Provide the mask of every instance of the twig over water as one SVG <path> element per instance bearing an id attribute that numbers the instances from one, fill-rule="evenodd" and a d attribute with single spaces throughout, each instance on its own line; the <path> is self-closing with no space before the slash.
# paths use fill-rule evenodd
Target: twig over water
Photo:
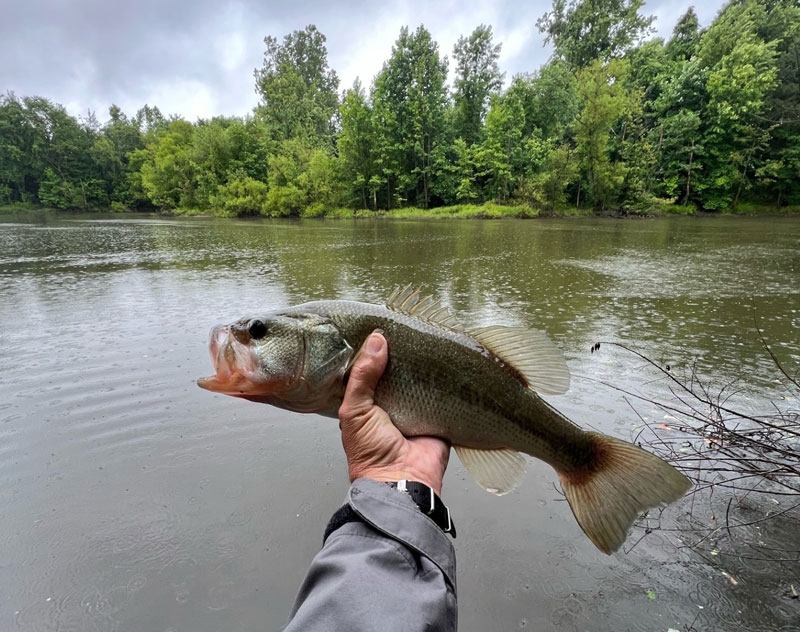
<path id="1" fill-rule="evenodd" d="M 608 382 L 602 384 L 621 392 L 641 422 L 632 440 L 680 468 L 695 484 L 687 504 L 686 526 L 668 527 L 662 524 L 662 514 L 643 517 L 643 534 L 628 551 L 633 550 L 646 535 L 658 530 L 675 532 L 690 540 L 685 546 L 700 550 L 724 540 L 734 545 L 735 553 L 713 550 L 712 555 L 734 556 L 743 559 L 775 562 L 800 561 L 800 553 L 796 541 L 779 547 L 766 545 L 759 530 L 767 523 L 779 525 L 781 531 L 800 533 L 800 412 L 787 409 L 784 403 L 800 396 L 800 381 L 783 366 L 764 338 L 754 316 L 755 328 L 760 341 L 777 370 L 784 378 L 787 395 L 780 404 L 769 400 L 769 412 L 755 413 L 737 408 L 736 399 L 740 392 L 733 381 L 716 388 L 698 374 L 697 367 L 693 365 L 686 376 L 679 377 L 671 366 L 662 366 L 630 346 L 616 342 L 598 342 L 591 346 L 592 354 L 604 345 L 616 347 L 639 358 L 657 377 L 647 382 L 666 381 L 670 397 L 665 401 L 630 391 Z M 665 414 L 662 421 L 650 421 L 635 408 L 636 401 L 654 406 Z M 743 548 L 748 548 L 755 554 L 744 554 Z"/>

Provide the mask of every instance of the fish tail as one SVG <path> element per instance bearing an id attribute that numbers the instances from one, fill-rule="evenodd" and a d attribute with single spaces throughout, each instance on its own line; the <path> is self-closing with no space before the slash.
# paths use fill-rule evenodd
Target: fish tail
<path id="1" fill-rule="evenodd" d="M 688 491 L 691 485 L 689 480 L 670 464 L 658 457 L 630 443 L 597 433 L 590 432 L 594 457 L 585 468 L 568 472 L 558 471 L 559 478 L 569 504 L 581 528 L 596 546 L 607 555 L 618 549 L 626 538 L 628 531 L 636 517 L 649 508 L 676 501 Z"/>

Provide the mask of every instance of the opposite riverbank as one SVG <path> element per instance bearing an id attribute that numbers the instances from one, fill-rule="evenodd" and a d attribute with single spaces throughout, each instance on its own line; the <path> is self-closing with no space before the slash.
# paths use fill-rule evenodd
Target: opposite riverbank
<path id="1" fill-rule="evenodd" d="M 577 208 L 572 206 L 553 209 L 537 208 L 527 205 L 505 205 L 493 203 L 454 205 L 427 209 L 408 207 L 386 210 L 355 209 L 343 208 L 324 209 L 319 207 L 311 207 L 300 214 L 301 218 L 338 219 L 504 219 L 510 218 L 525 219 L 556 217 L 654 218 L 675 215 L 690 216 L 775 216 L 800 215 L 800 205 L 778 207 L 751 203 L 741 203 L 734 209 L 716 212 L 699 211 L 694 205 L 677 205 L 668 200 L 655 199 L 634 208 L 610 209 L 600 212 L 588 207 Z M 219 217 L 237 217 L 222 212 L 218 213 L 205 209 L 180 208 L 176 209 L 152 209 L 157 213 L 170 216 Z M 28 204 L 0 205 L 0 212 L 7 213 L 37 210 L 57 210 Z M 122 214 L 129 212 L 142 212 L 142 209 L 118 209 L 96 209 L 97 212 L 116 212 Z M 269 217 L 253 213 L 238 215 L 238 217 Z M 87 212 L 86 209 L 72 209 L 79 212 Z"/>

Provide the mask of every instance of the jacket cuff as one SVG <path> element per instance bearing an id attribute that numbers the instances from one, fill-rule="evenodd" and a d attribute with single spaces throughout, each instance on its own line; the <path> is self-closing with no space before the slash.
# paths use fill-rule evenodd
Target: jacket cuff
<path id="1" fill-rule="evenodd" d="M 363 520 L 377 530 L 394 539 L 431 560 L 444 574 L 450 584 L 455 588 L 456 584 L 456 568 L 454 548 L 450 540 L 436 523 L 420 511 L 409 495 L 380 482 L 370 479 L 360 478 L 353 482 L 348 492 L 347 501 L 350 506 Z"/>

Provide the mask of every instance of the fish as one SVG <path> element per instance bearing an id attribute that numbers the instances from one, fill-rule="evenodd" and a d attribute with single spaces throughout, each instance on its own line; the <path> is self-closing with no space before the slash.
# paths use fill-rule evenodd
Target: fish
<path id="1" fill-rule="evenodd" d="M 404 436 L 436 436 L 450 442 L 463 465 L 481 488 L 501 496 L 516 488 L 525 473 L 526 455 L 542 460 L 554 468 L 569 505 L 581 529 L 601 552 L 611 554 L 622 546 L 636 517 L 649 509 L 679 500 L 690 488 L 690 481 L 669 463 L 630 442 L 579 427 L 542 398 L 567 392 L 571 376 L 562 352 L 543 332 L 523 327 L 495 326 L 465 327 L 442 301 L 409 286 L 394 291 L 384 305 L 345 300 L 322 300 L 253 315 L 211 329 L 209 350 L 216 373 L 196 381 L 204 389 L 297 412 L 337 417 L 349 372 L 363 342 L 374 330 L 381 330 L 389 346 L 389 361 L 375 391 L 374 402 L 385 410 Z"/>

